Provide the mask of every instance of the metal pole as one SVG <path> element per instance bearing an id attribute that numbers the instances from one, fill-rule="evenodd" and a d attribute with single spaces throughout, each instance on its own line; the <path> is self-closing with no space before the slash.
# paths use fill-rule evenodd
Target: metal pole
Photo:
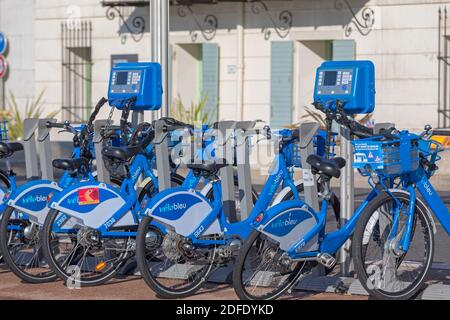
<path id="1" fill-rule="evenodd" d="M 343 169 L 343 173 L 340 180 L 341 187 L 340 190 L 340 198 L 341 202 L 340 215 L 341 216 L 340 223 L 342 227 L 351 217 L 354 211 L 354 174 L 352 165 L 353 161 L 353 156 L 350 131 L 346 128 L 341 126 L 340 131 L 340 149 L 341 155 L 346 161 L 346 165 Z M 349 239 L 340 249 L 339 260 L 341 267 L 341 272 L 342 276 L 349 276 L 351 271 L 351 264 L 350 249 L 351 243 Z"/>
<path id="2" fill-rule="evenodd" d="M 162 116 L 168 116 L 169 112 L 169 73 L 168 75 L 169 67 L 169 49 L 170 15 L 170 5 L 169 1 L 165 0 L 159 0 L 162 2 L 161 15 L 161 49 L 161 53 L 162 57 L 161 62 L 163 69 L 163 82 L 164 92 L 163 97 Z"/>
<path id="3" fill-rule="evenodd" d="M 166 116 L 168 115 L 169 101 L 168 86 L 169 80 L 168 74 L 169 54 L 169 1 L 165 0 L 151 0 L 150 10 L 151 32 L 150 30 L 151 38 L 151 60 L 154 62 L 158 62 L 161 64 L 163 72 L 163 103 L 162 110 L 156 116 L 162 115 Z"/>
<path id="4" fill-rule="evenodd" d="M 447 35 L 447 7 L 445 7 L 444 10 L 444 60 L 444 89 L 443 87 L 444 100 L 443 104 L 444 104 L 443 108 L 444 116 L 444 128 L 448 127 L 447 126 L 447 118 L 448 116 L 447 111 L 448 113 L 447 106 L 447 86 L 448 76 L 447 72 L 448 68 L 447 58 L 448 54 Z"/>
<path id="5" fill-rule="evenodd" d="M 438 14 L 438 128 L 442 127 L 441 126 L 441 24 L 442 16 L 441 7 L 439 7 Z"/>
<path id="6" fill-rule="evenodd" d="M 5 81 L 3 77 L 0 82 L 0 95 L 1 109 L 4 110 L 6 109 L 5 85 Z"/>

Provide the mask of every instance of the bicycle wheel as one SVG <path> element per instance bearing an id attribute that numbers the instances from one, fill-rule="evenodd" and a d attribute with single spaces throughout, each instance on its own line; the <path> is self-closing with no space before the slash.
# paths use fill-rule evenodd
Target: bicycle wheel
<path id="1" fill-rule="evenodd" d="M 13 273 L 25 282 L 32 283 L 42 283 L 52 281 L 58 277 L 49 269 L 48 264 L 43 254 L 40 236 L 40 227 L 26 218 L 25 220 L 15 208 L 8 206 L 3 214 L 0 226 L 0 248 L 3 253 L 5 262 Z"/>
<path id="2" fill-rule="evenodd" d="M 7 173 L 0 169 L 0 185 L 3 189 L 5 191 L 9 190 L 11 186 L 8 175 Z M 0 248 L 0 264 L 4 263 L 3 254 Z M 3 212 L 0 212 L 0 219 L 1 219 Z"/>
<path id="3" fill-rule="evenodd" d="M 306 262 L 298 261 L 291 261 L 287 259 L 283 259 L 283 251 L 279 249 L 279 244 L 270 239 L 266 236 L 258 231 L 254 230 L 242 248 L 235 262 L 235 266 L 233 272 L 233 286 L 238 297 L 243 300 L 269 300 L 278 298 L 285 292 L 294 285 L 306 268 Z"/>
<path id="4" fill-rule="evenodd" d="M 391 192 L 399 202 L 398 204 L 387 192 L 382 193 L 373 200 L 364 211 L 357 224 L 352 243 L 352 249 L 355 267 L 360 282 L 370 295 L 378 299 L 410 299 L 418 293 L 430 268 L 433 259 L 434 249 L 434 241 L 433 228 L 425 206 L 420 199 L 416 199 L 416 204 L 415 208 L 409 249 L 405 252 L 396 249 L 398 241 L 403 238 L 407 220 L 407 211 L 410 204 L 409 193 L 398 190 Z M 392 240 L 388 239 L 394 225 L 393 220 L 397 215 L 399 219 L 397 232 Z"/>
<path id="5" fill-rule="evenodd" d="M 43 250 L 45 256 L 51 269 L 63 280 L 68 284 L 72 284 L 80 287 L 87 286 L 94 286 L 102 284 L 114 277 L 119 269 L 125 264 L 128 259 L 134 256 L 135 250 L 135 234 L 125 237 L 105 236 L 95 229 L 80 225 L 75 220 L 56 210 L 51 210 L 45 221 L 42 232 Z M 138 197 L 141 201 L 145 195 L 152 196 L 156 193 L 153 182 L 150 180 L 143 188 Z M 180 185 L 183 181 L 182 176 L 174 175 L 172 178 L 172 186 Z M 62 230 L 58 224 L 59 219 L 63 219 L 65 215 L 68 220 L 64 222 L 65 226 Z M 135 233 L 137 226 L 131 228 L 115 231 L 131 232 Z M 156 227 L 153 234 L 157 235 L 159 230 Z"/>
<path id="6" fill-rule="evenodd" d="M 158 296 L 165 298 L 180 298 L 192 295 L 199 289 L 212 269 L 218 254 L 215 246 L 205 247 L 193 247 L 187 239 L 179 235 L 172 232 L 166 233 L 161 240 L 155 243 L 154 238 L 147 236 L 152 233 L 151 217 L 145 217 L 140 221 L 136 242 L 136 257 L 140 272 L 147 285 L 156 292 Z"/>
<path id="7" fill-rule="evenodd" d="M 58 277 L 65 281 L 67 285 L 80 286 L 92 286 L 104 283 L 113 277 L 126 260 L 131 255 L 132 249 L 132 237 L 117 238 L 113 237 L 103 237 L 96 229 L 90 228 L 80 225 L 72 218 L 56 210 L 51 210 L 46 219 L 42 231 L 43 252 L 48 262 L 50 267 Z M 60 221 L 64 221 L 61 225 Z"/>

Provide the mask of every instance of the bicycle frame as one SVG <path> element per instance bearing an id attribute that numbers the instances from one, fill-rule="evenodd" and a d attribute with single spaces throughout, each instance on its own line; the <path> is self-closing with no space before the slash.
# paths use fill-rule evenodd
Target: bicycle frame
<path id="1" fill-rule="evenodd" d="M 288 167 L 284 155 L 284 150 L 289 146 L 284 146 L 281 152 L 277 155 L 272 164 L 269 172 L 269 176 L 248 218 L 242 221 L 229 223 L 223 210 L 221 186 L 216 180 L 213 184 L 214 200 L 212 204 L 211 211 L 198 223 L 194 225 L 190 222 L 190 227 L 191 231 L 187 238 L 191 239 L 192 243 L 199 246 L 220 245 L 226 245 L 230 239 L 237 237 L 245 240 L 251 233 L 251 224 L 258 214 L 265 211 L 269 206 L 280 184 L 283 188 L 290 188 L 294 195 L 295 199 L 299 201 L 300 199 L 296 186 L 292 179 L 292 172 Z M 183 188 L 168 189 L 169 190 L 156 196 L 145 210 L 143 214 L 152 216 L 155 220 L 167 225 L 167 221 L 163 222 L 161 218 L 154 214 L 160 204 L 165 202 L 164 198 L 170 198 L 172 194 L 177 194 L 180 192 L 189 192 L 189 189 Z M 225 234 L 225 238 L 220 240 L 208 240 L 200 239 L 201 233 L 219 222 L 220 230 Z"/>
<path id="2" fill-rule="evenodd" d="M 5 197 L 9 197 L 11 193 L 15 191 L 17 188 L 17 184 L 15 176 L 15 174 L 8 174 L 1 170 L 0 169 L 0 174 L 8 181 L 9 185 L 8 189 L 6 189 L 0 186 L 0 203 L 1 201 L 0 208 L 0 218 L 2 214 L 6 207 L 4 203 Z"/>
<path id="3" fill-rule="evenodd" d="M 321 253 L 335 254 L 352 235 L 355 229 L 358 220 L 364 210 L 367 206 L 380 192 L 374 187 L 365 199 L 358 207 L 351 218 L 340 228 L 330 233 L 325 233 L 327 212 L 329 204 L 328 201 L 324 201 L 320 211 L 315 213 L 318 215 L 318 224 L 303 237 L 300 239 L 287 251 L 290 257 L 294 259 L 299 259 L 313 257 L 315 257 Z M 319 250 L 315 251 L 298 253 L 298 251 L 314 238 L 318 234 L 320 239 L 322 239 L 319 244 Z"/>
<path id="4" fill-rule="evenodd" d="M 79 183 L 75 184 L 66 191 L 58 195 L 49 206 L 63 213 L 55 222 L 54 231 L 60 233 L 68 233 L 73 232 L 73 229 L 65 229 L 61 227 L 72 217 L 80 221 L 83 226 L 94 228 L 100 232 L 102 236 L 119 238 L 136 237 L 136 231 L 113 231 L 115 227 L 121 229 L 133 229 L 132 226 L 137 226 L 140 220 L 139 212 L 140 208 L 140 203 L 135 188 L 135 186 L 141 177 L 144 179 L 150 178 L 154 185 L 155 190 L 158 190 L 158 182 L 151 166 L 153 159 L 153 154 L 151 151 L 151 147 L 147 147 L 147 154 L 136 154 L 129 168 L 129 177 L 122 181 L 120 189 L 113 186 L 98 182 Z M 68 201 L 73 197 L 78 198 L 78 192 L 88 188 L 98 188 L 106 190 L 113 197 L 120 199 L 119 203 L 119 207 L 111 216 L 111 207 L 102 208 L 98 208 L 98 205 L 92 205 L 92 210 L 86 212 L 83 206 L 80 206 L 78 200 L 74 201 Z M 198 183 L 200 179 L 189 173 L 182 185 L 187 188 L 194 188 Z M 126 225 L 117 226 L 120 221 L 126 221 Z M 142 202 L 148 201 L 146 194 Z"/>
<path id="5" fill-rule="evenodd" d="M 42 225 L 48 212 L 47 205 L 53 195 L 54 196 L 64 189 L 74 184 L 79 179 L 72 176 L 66 170 L 57 183 L 49 180 L 39 180 L 28 182 L 18 188 L 14 183 L 8 196 L 6 196 L 0 208 L 2 213 L 8 205 L 18 210 L 21 213 L 13 213 L 20 216 L 21 219 L 27 219 L 39 225 Z M 75 159 L 80 157 L 81 153 L 80 148 L 74 148 L 72 157 Z M 90 171 L 84 178 L 91 181 L 94 181 L 94 177 Z"/>

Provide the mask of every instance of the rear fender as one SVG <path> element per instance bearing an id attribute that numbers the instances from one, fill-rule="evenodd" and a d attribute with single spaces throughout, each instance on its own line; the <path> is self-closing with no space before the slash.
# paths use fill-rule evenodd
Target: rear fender
<path id="1" fill-rule="evenodd" d="M 103 227 L 108 228 L 114 226 L 127 225 L 134 225 L 136 222 L 131 212 L 127 212 L 127 195 L 123 194 L 120 190 L 101 182 L 82 182 L 73 186 L 66 191 L 59 194 L 50 205 L 51 208 L 64 213 L 74 218 L 79 224 L 96 229 Z"/>

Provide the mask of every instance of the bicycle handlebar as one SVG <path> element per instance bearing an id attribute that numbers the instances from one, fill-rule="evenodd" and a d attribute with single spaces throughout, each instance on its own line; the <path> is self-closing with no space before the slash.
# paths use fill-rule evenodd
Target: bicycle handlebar
<path id="1" fill-rule="evenodd" d="M 432 132 L 433 135 L 446 136 L 450 136 L 450 129 L 433 129 Z"/>
<path id="2" fill-rule="evenodd" d="M 87 127 L 89 131 L 92 131 L 93 122 L 94 122 L 101 108 L 105 105 L 108 100 L 104 97 L 102 97 L 98 102 L 94 109 L 94 110 L 91 114 L 87 124 Z"/>
<path id="3" fill-rule="evenodd" d="M 57 128 L 64 129 L 66 128 L 66 124 L 64 123 L 59 123 L 47 121 L 46 126 L 48 128 Z"/>

